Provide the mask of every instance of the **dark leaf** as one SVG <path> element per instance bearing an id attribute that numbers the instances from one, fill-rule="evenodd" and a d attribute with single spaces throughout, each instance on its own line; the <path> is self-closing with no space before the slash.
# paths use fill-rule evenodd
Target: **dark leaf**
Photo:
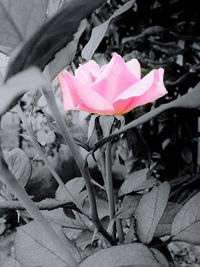
<path id="1" fill-rule="evenodd" d="M 136 243 L 132 243 L 134 244 L 122 245 L 115 246 L 105 249 L 101 250 L 95 253 L 91 256 L 87 258 L 82 262 L 80 263 L 79 267 L 90 267 L 88 266 L 97 267 L 101 266 L 106 267 L 128 266 L 147 267 L 160 267 L 162 266 L 154 256 L 151 250 L 142 244 Z M 157 252 L 158 254 L 161 252 Z M 168 265 L 163 265 L 166 266 Z"/>
<path id="2" fill-rule="evenodd" d="M 147 244 L 151 242 L 153 238 L 156 228 L 162 216 L 167 204 L 169 196 L 170 188 L 169 182 L 165 182 L 152 189 L 151 192 L 144 194 L 141 199 L 137 209 L 136 212 L 136 229 L 138 237 L 140 241 Z"/>
<path id="3" fill-rule="evenodd" d="M 144 169 L 134 172 L 130 174 L 129 173 L 128 179 L 125 180 L 122 185 L 119 192 L 119 196 L 121 196 L 125 194 L 128 194 L 132 192 L 146 181 L 147 177 L 147 174 L 148 170 L 149 169 L 145 168 Z"/>
<path id="4" fill-rule="evenodd" d="M 155 232 L 154 237 L 160 237 L 168 235 L 170 235 L 171 231 L 172 221 L 173 223 L 174 218 L 180 209 L 181 207 L 182 206 L 176 203 L 171 203 L 169 202 L 166 207 L 164 212 L 156 228 Z"/>
<path id="5" fill-rule="evenodd" d="M 138 206 L 139 202 L 141 198 L 141 195 L 137 194 L 133 195 L 129 195 L 125 196 L 119 209 L 117 213 L 117 217 L 120 219 L 128 219 L 134 216 L 136 210 Z"/>
<path id="6" fill-rule="evenodd" d="M 64 8 L 59 12 L 38 30 L 24 45 L 18 54 L 10 65 L 7 74 L 6 79 L 10 78 L 13 75 L 33 65 L 39 67 L 42 71 L 46 65 L 54 58 L 55 54 L 63 48 L 73 39 L 73 35 L 77 29 L 81 20 L 86 17 L 96 8 L 106 0 L 96 0 L 92 1 L 88 0 L 83 1 L 77 0 L 71 0 L 66 3 Z"/>
<path id="7" fill-rule="evenodd" d="M 46 15 L 48 0 L 39 1 L 37 0 L 14 0 L 16 1 L 8 0 L 1 0 L 0 3 L 0 50 L 4 53 L 9 55 L 12 50 L 17 47 L 20 43 L 28 38 L 33 35 L 40 26 L 44 23 L 46 19 Z"/>
<path id="8" fill-rule="evenodd" d="M 188 201 L 185 204 L 180 210 L 175 217 L 173 223 L 172 222 L 171 235 L 173 236 L 173 240 L 178 240 L 198 245 L 200 244 L 200 197 L 200 193 L 198 193 L 194 196 Z"/>
<path id="9" fill-rule="evenodd" d="M 87 60 L 90 60 L 96 50 L 101 42 L 109 26 L 113 19 L 122 14 L 131 8 L 135 2 L 135 0 L 130 0 L 132 1 L 129 1 L 118 9 L 118 10 L 114 12 L 114 13 L 108 20 L 101 24 L 95 27 L 92 32 L 91 37 L 89 41 L 86 45 L 82 51 L 82 57 Z"/>
<path id="10" fill-rule="evenodd" d="M 52 80 L 66 67 L 73 61 L 76 54 L 77 49 L 79 40 L 81 36 L 85 30 L 87 26 L 87 20 L 84 19 L 80 24 L 80 25 L 77 32 L 74 35 L 73 40 L 67 44 L 67 46 L 62 49 L 56 54 L 54 59 L 50 62 L 49 66 L 49 70 L 50 74 Z"/>
<path id="11" fill-rule="evenodd" d="M 30 161 L 28 157 L 23 150 L 19 149 L 18 147 L 7 153 L 6 161 L 11 171 L 15 176 L 21 186 L 25 187 L 31 175 L 32 170 L 32 166 Z"/>

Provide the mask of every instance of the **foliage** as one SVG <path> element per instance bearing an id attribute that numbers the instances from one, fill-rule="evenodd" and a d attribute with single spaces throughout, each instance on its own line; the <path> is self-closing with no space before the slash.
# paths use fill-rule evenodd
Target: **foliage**
<path id="1" fill-rule="evenodd" d="M 26 192 L 33 166 L 24 151 L 18 148 L 8 152 L 0 150 L 0 209 L 17 210 L 19 217 L 19 221 L 14 242 L 15 256 L 8 258 L 2 265 L 9 266 L 68 266 L 175 266 L 167 246 L 172 241 L 183 241 L 194 244 L 200 244 L 199 204 L 197 158 L 194 152 L 194 122 L 196 118 L 191 118 L 200 106 L 199 95 L 199 84 L 190 92 L 186 92 L 197 83 L 199 58 L 198 51 L 199 39 L 192 41 L 191 33 L 196 36 L 199 22 L 198 17 L 188 28 L 187 23 L 196 12 L 191 8 L 187 18 L 185 11 L 178 12 L 183 1 L 169 1 L 170 3 L 151 1 L 148 4 L 144 1 L 106 1 L 101 0 L 93 1 L 23 1 L 23 14 L 21 7 L 22 2 L 1 1 L 0 6 L 0 51 L 11 56 L 4 84 L 2 80 L 0 95 L 0 115 L 2 116 L 17 104 L 11 112 L 17 112 L 33 144 L 35 153 L 44 163 L 49 172 L 59 185 L 53 199 L 47 198 L 39 202 L 34 202 Z M 143 73 L 155 66 L 165 66 L 169 95 L 163 100 L 135 110 L 126 115 L 125 119 L 119 116 L 107 117 L 88 114 L 81 120 L 68 121 L 58 107 L 52 88 L 51 80 L 65 67 L 73 61 L 72 68 L 79 62 L 84 62 L 80 57 L 82 51 L 83 58 L 89 59 L 97 51 L 106 62 L 113 50 L 121 53 L 125 58 L 137 56 L 144 68 Z M 71 180 L 67 176 L 65 183 L 47 154 L 47 146 L 40 143 L 33 129 L 32 120 L 34 109 L 43 96 L 50 110 L 39 110 L 54 135 L 53 141 L 58 143 L 57 150 L 68 144 L 75 161 L 66 166 L 70 169 L 78 166 L 80 173 Z M 32 93 L 31 107 L 24 112 L 22 103 L 17 101 L 28 91 Z M 123 173 L 119 186 L 115 185 L 115 166 Z M 91 174 L 90 164 L 94 164 L 100 174 L 101 180 Z M 105 56 L 101 54 L 106 45 Z M 160 21 L 155 19 L 159 13 Z M 27 137 L 26 133 L 22 133 L 22 137 Z M 75 118 L 75 112 L 70 118 Z M 169 30 L 166 25 L 171 25 Z M 70 124 L 71 134 L 68 129 Z"/>

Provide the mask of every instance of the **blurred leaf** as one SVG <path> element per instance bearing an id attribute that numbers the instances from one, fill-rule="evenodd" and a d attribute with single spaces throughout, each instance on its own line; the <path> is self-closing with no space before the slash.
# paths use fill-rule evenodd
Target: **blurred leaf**
<path id="1" fill-rule="evenodd" d="M 152 189 L 151 192 L 144 194 L 141 199 L 137 209 L 136 212 L 136 229 L 138 237 L 140 241 L 147 244 L 151 242 L 153 238 L 156 228 L 162 216 L 167 204 L 169 196 L 170 188 L 169 182 L 165 182 Z"/>
<path id="2" fill-rule="evenodd" d="M 141 191 L 142 190 L 149 189 L 155 186 L 158 182 L 155 178 L 151 177 L 149 178 L 141 184 L 134 189 L 135 192 Z"/>
<path id="3" fill-rule="evenodd" d="M 56 245 L 55 247 L 54 241 L 49 238 L 47 234 L 43 230 L 39 223 L 32 221 L 24 226 L 18 227 L 17 232 L 14 243 L 16 257 L 20 260 L 21 263 L 30 267 L 41 266 L 46 267 L 53 266 L 66 267 L 68 264 L 68 260 L 65 253 L 62 253 Z M 63 242 L 65 237 L 61 228 L 57 225 L 52 225 L 57 234 L 62 238 Z M 75 256 L 74 249 L 67 247 Z"/>
<path id="4" fill-rule="evenodd" d="M 5 232 L 6 228 L 6 218 L 5 220 L 2 216 L 0 219 L 0 236 Z M 1 198 L 4 200 L 2 197 Z"/>
<path id="5" fill-rule="evenodd" d="M 103 137 L 109 135 L 111 131 L 114 121 L 114 116 L 99 116 L 99 125 L 102 131 L 103 135 Z"/>
<path id="6" fill-rule="evenodd" d="M 47 16 L 49 18 L 53 16 L 58 12 L 62 5 L 62 2 L 64 1 L 60 0 L 48 0 Z"/>
<path id="7" fill-rule="evenodd" d="M 23 150 L 19 148 L 15 148 L 7 154 L 6 161 L 9 167 L 9 168 L 16 178 L 21 186 L 25 187 L 27 183 L 30 178 L 32 170 L 32 166 L 30 161 L 28 157 Z"/>
<path id="8" fill-rule="evenodd" d="M 75 219 L 76 217 L 72 209 L 67 209 L 69 208 L 65 209 L 67 208 L 63 208 L 63 210 L 66 216 L 72 219 Z"/>
<path id="9" fill-rule="evenodd" d="M 33 113 L 33 111 L 39 100 L 42 96 L 42 92 L 39 90 L 35 90 L 37 91 L 33 94 L 31 104 L 31 113 Z"/>
<path id="10" fill-rule="evenodd" d="M 176 203 L 171 203 L 169 202 L 166 207 L 164 212 L 156 228 L 154 235 L 154 237 L 162 237 L 168 235 L 170 235 L 171 231 L 172 223 L 174 219 L 174 218 L 180 209 L 181 207 L 182 206 Z"/>
<path id="11" fill-rule="evenodd" d="M 185 146 L 182 150 L 181 155 L 186 164 L 191 164 L 193 160 L 193 156 L 191 148 Z"/>
<path id="12" fill-rule="evenodd" d="M 73 39 L 73 35 L 76 31 L 79 25 L 80 21 L 86 17 L 95 9 L 106 0 L 92 0 L 94 1 L 86 0 L 82 1 L 76 0 L 70 0 L 65 4 L 64 8 L 53 17 L 45 24 L 26 42 L 10 65 L 7 74 L 6 79 L 19 72 L 33 65 L 39 67 L 42 71 L 46 65 L 54 58 L 55 54 L 63 48 Z"/>
<path id="13" fill-rule="evenodd" d="M 52 80 L 66 67 L 73 61 L 76 54 L 77 49 L 79 41 L 79 40 L 81 36 L 85 30 L 87 26 L 87 20 L 85 19 L 83 20 L 82 20 L 79 26 L 78 30 L 74 35 L 73 40 L 67 44 L 67 46 L 62 49 L 55 55 L 54 59 L 50 62 L 49 67 L 50 75 Z"/>
<path id="14" fill-rule="evenodd" d="M 14 76 L 8 80 L 5 84 L 1 86 L 0 95 L 0 116 L 1 116 L 5 113 L 12 107 L 17 104 L 18 99 L 26 92 L 30 90 L 35 90 L 42 87 L 46 87 L 48 86 L 46 81 L 44 77 L 40 71 L 36 68 L 32 67 Z"/>
<path id="15" fill-rule="evenodd" d="M 16 1 L 8 0 L 1 0 L 0 3 L 0 51 L 8 55 L 9 55 L 12 50 L 16 47 L 24 40 L 25 40 L 34 34 L 37 29 L 44 23 L 46 19 L 45 15 L 47 10 L 48 0 L 39 1 L 37 0 L 14 0 Z"/>
<path id="16" fill-rule="evenodd" d="M 84 179 L 81 177 L 76 177 L 69 181 L 65 184 L 66 187 L 73 197 L 77 202 L 82 202 L 87 194 L 85 191 L 81 192 L 84 189 L 85 185 Z M 61 186 L 59 186 L 55 194 L 55 199 L 56 199 L 60 201 L 67 200 L 71 201 L 70 195 L 68 199 L 66 192 L 66 191 L 63 190 Z"/>
<path id="17" fill-rule="evenodd" d="M 96 197 L 96 201 L 98 209 L 98 214 L 100 219 L 102 219 L 109 215 L 108 202 L 105 200 L 98 197 Z M 90 210 L 90 205 L 88 200 L 87 198 L 84 202 L 83 210 L 84 210 L 86 214 L 89 214 Z"/>
<path id="18" fill-rule="evenodd" d="M 100 116 L 96 114 L 95 114 L 91 116 L 89 121 L 88 130 L 88 140 L 92 139 L 96 139 L 92 142 L 96 142 L 97 138 L 97 135 L 95 133 L 95 127 L 96 119 Z M 94 136 L 91 135 L 95 134 L 94 135 Z"/>
<path id="19" fill-rule="evenodd" d="M 125 237 L 124 244 L 128 244 L 133 243 L 136 241 L 137 241 L 136 231 L 135 226 L 135 218 L 131 217 L 133 218 L 130 218 L 130 225 L 127 233 Z"/>
<path id="20" fill-rule="evenodd" d="M 14 258 L 10 256 L 8 257 L 1 263 L 1 267 L 27 267 L 25 266 L 20 263 Z"/>
<path id="21" fill-rule="evenodd" d="M 82 233 L 80 233 L 80 234 L 76 239 L 76 243 L 81 250 L 83 251 L 85 250 L 87 246 L 92 244 L 92 240 L 94 243 L 93 237 L 94 233 L 89 231 L 82 231 Z"/>
<path id="22" fill-rule="evenodd" d="M 99 251 L 95 253 L 91 256 L 87 258 L 82 262 L 80 263 L 79 267 L 86 267 L 90 266 L 97 267 L 101 266 L 105 267 L 130 266 L 137 266 L 137 267 L 141 266 L 145 267 L 149 266 L 154 267 L 160 267 L 162 266 L 155 258 L 151 250 L 142 244 L 136 243 L 132 244 L 115 246 L 105 249 Z"/>
<path id="23" fill-rule="evenodd" d="M 128 219 L 134 216 L 136 210 L 140 201 L 141 197 L 141 195 L 137 194 L 133 195 L 129 195 L 125 196 L 119 209 L 117 212 L 116 216 L 120 219 Z"/>
<path id="24" fill-rule="evenodd" d="M 135 187 L 136 188 L 145 182 L 147 178 L 147 174 L 148 170 L 149 169 L 145 168 L 144 169 L 131 173 L 128 177 L 123 183 L 119 191 L 119 196 L 120 196 L 131 193 L 131 192 L 135 191 Z"/>
<path id="25" fill-rule="evenodd" d="M 94 28 L 93 27 L 92 33 L 90 39 L 82 51 L 82 57 L 87 60 L 90 60 L 96 50 L 101 42 L 109 26 L 109 25 L 112 21 L 114 19 L 130 9 L 133 5 L 135 2 L 135 0 L 131 0 L 126 3 L 113 13 L 113 15 L 106 21 L 100 25 L 99 25 Z"/>
<path id="26" fill-rule="evenodd" d="M 173 240 L 178 240 L 198 245 L 200 244 L 200 193 L 197 193 L 196 195 L 192 197 L 189 201 L 187 201 L 177 214 L 174 219 L 173 224 L 172 222 L 171 235 L 173 236 Z"/>
<path id="27" fill-rule="evenodd" d="M 75 219 L 76 217 L 73 211 L 78 211 L 76 212 L 82 213 L 73 202 L 69 202 L 65 204 L 63 208 L 63 211 L 66 216 L 72 219 Z"/>
<path id="28" fill-rule="evenodd" d="M 158 250 L 154 248 L 150 249 L 153 251 L 154 256 L 158 262 L 159 262 L 162 267 L 170 267 L 170 266 L 167 260 L 163 254 Z"/>

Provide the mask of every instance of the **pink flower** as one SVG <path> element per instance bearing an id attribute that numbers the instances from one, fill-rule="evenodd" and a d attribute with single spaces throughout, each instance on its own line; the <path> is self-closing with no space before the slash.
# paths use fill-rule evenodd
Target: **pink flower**
<path id="1" fill-rule="evenodd" d="M 87 112 L 100 114 L 102 115 L 123 114 L 128 112 L 138 106 L 143 105 L 165 95 L 167 92 L 163 82 L 163 78 L 164 70 L 161 68 L 153 70 L 151 72 L 141 79 L 141 71 L 139 62 L 135 59 L 133 59 L 125 63 L 121 56 L 116 53 L 114 53 L 111 61 L 107 64 L 100 68 L 96 62 L 92 60 L 78 67 L 75 71 L 75 76 L 65 70 L 63 75 L 59 74 L 58 79 L 62 90 L 64 106 L 65 110 L 82 110 Z"/>

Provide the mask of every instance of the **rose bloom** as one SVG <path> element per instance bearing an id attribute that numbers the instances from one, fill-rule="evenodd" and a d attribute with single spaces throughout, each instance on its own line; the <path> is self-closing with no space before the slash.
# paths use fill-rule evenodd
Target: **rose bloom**
<path id="1" fill-rule="evenodd" d="M 115 114 L 119 115 L 124 114 L 130 111 L 134 108 L 155 100 L 161 97 L 167 93 L 166 89 L 163 82 L 163 78 L 164 70 L 161 68 L 152 70 L 152 71 L 141 79 L 141 70 L 140 65 L 137 59 L 133 59 L 125 63 L 122 57 L 115 52 L 110 62 L 104 66 L 100 67 L 95 61 L 91 60 L 85 64 L 79 66 L 75 71 L 75 77 L 70 72 L 66 71 L 58 75 L 58 78 L 62 91 L 64 107 L 67 110 L 82 110 L 91 113 L 95 113 L 103 115 L 111 115 Z"/>

